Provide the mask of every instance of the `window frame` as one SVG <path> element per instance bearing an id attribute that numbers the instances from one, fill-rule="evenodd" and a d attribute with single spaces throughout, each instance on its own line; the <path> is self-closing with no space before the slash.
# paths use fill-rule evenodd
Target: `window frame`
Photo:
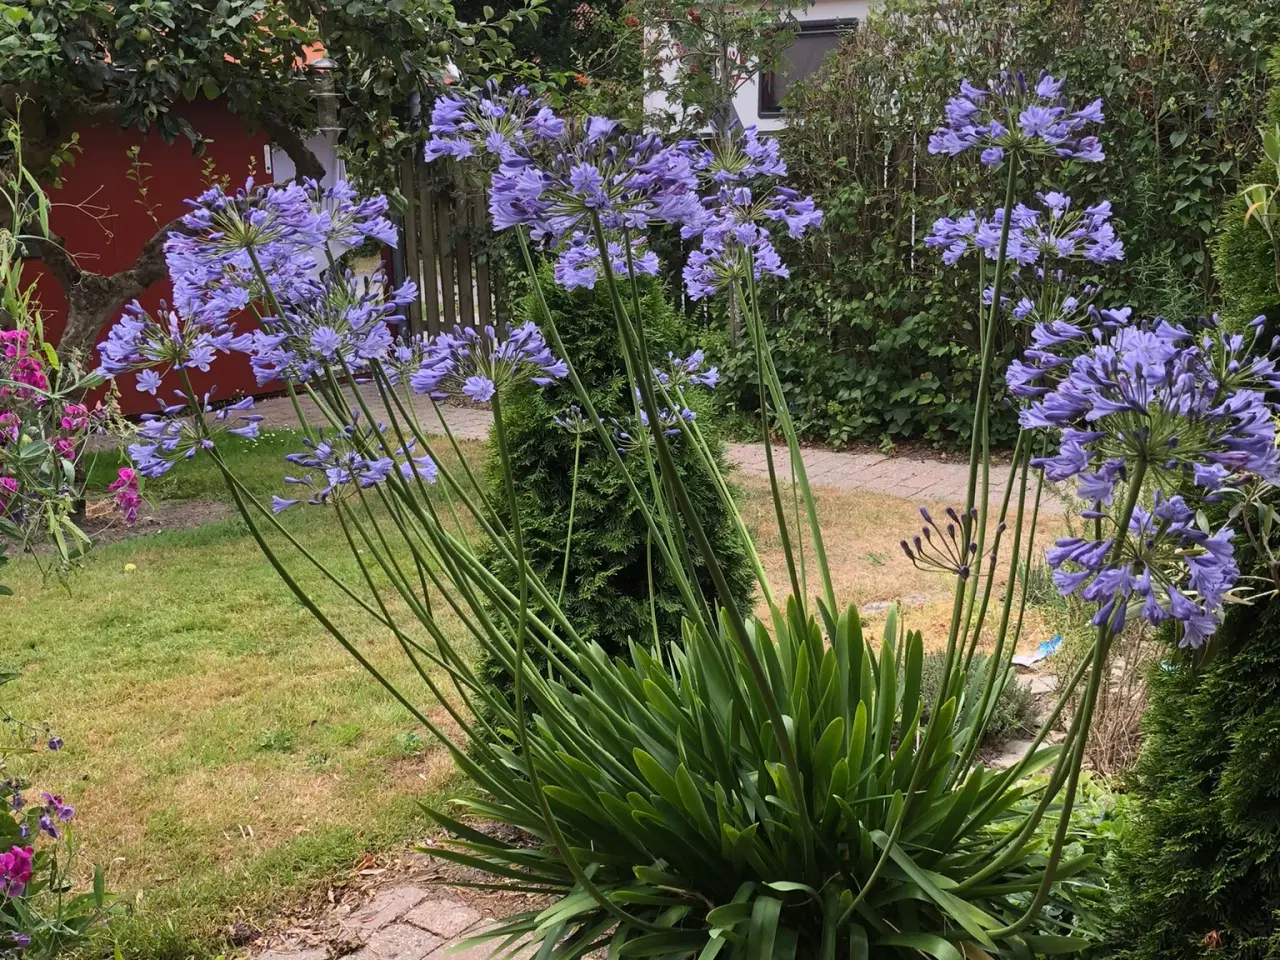
<path id="1" fill-rule="evenodd" d="M 860 17 L 843 17 L 799 21 L 796 40 L 805 35 L 836 35 L 857 29 L 860 23 Z M 766 91 L 772 87 L 776 71 L 762 71 L 759 75 L 757 85 L 757 115 L 763 119 L 776 119 L 785 116 L 780 101 L 776 108 L 767 108 L 765 104 Z"/>

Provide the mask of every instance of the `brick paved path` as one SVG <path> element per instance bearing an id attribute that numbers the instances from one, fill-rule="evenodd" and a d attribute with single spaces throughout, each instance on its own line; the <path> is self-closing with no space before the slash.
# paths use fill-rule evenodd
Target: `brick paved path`
<path id="1" fill-rule="evenodd" d="M 832 451 L 820 448 L 807 448 L 803 456 L 812 487 L 854 491 L 864 490 L 921 502 L 960 506 L 964 501 L 967 489 L 967 461 L 892 457 L 875 454 Z M 459 439 L 486 440 L 492 421 L 488 409 L 448 406 L 441 408 L 451 430 Z M 748 477 L 768 477 L 763 444 L 733 443 L 728 445 L 728 458 Z M 287 398 L 276 398 L 260 402 L 256 411 L 265 417 L 263 426 L 290 427 L 296 425 L 296 417 Z M 416 400 L 415 409 L 427 433 L 442 433 L 440 422 L 426 398 Z M 993 464 L 991 497 L 996 500 L 1003 496 L 1007 465 Z M 774 446 L 775 463 L 782 476 L 786 476 L 785 448 Z M 370 386 L 364 389 L 371 410 L 378 414 L 383 408 Z M 307 401 L 303 401 L 305 414 L 316 423 L 324 422 L 316 409 Z M 1046 497 L 1041 508 L 1048 512 L 1062 512 L 1055 499 Z"/>
<path id="2" fill-rule="evenodd" d="M 341 955 L 346 960 L 479 960 L 492 956 L 503 944 L 502 940 L 493 940 L 459 949 L 461 943 L 485 929 L 495 918 L 486 914 L 489 905 L 481 899 L 474 905 L 452 895 L 447 888 L 405 883 L 381 890 L 363 907 L 337 920 L 338 928 L 330 932 L 326 942 L 317 942 L 313 936 L 302 939 L 287 934 L 267 951 L 256 954 L 257 960 L 327 960 Z M 501 955 L 512 960 L 528 960 L 536 952 L 531 946 Z"/>

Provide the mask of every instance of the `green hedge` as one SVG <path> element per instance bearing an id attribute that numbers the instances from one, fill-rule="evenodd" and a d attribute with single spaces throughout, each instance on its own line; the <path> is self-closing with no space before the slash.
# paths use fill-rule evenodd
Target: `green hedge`
<path id="1" fill-rule="evenodd" d="M 1280 957 L 1280 600 L 1257 607 L 1238 608 L 1227 618 L 1217 656 L 1204 668 L 1182 661 L 1163 665 L 1150 680 L 1150 704 L 1144 719 L 1145 739 L 1128 806 L 1132 820 L 1118 859 L 1119 890 L 1115 956 L 1129 960 L 1178 960 L 1210 954 L 1223 960 L 1275 960 Z"/>
<path id="2" fill-rule="evenodd" d="M 563 609 L 584 639 L 598 642 L 611 653 L 624 654 L 629 639 L 648 645 L 653 639 L 650 611 L 650 563 L 647 527 L 608 451 L 593 431 L 582 436 L 573 539 Z M 572 385 L 564 381 L 542 388 L 527 386 L 504 396 L 503 409 L 527 549 L 533 569 L 551 586 L 560 584 L 572 489 L 575 436 L 552 423 L 575 402 Z M 595 291 L 566 291 L 554 284 L 549 269 L 541 277 L 548 304 L 575 368 L 604 419 L 629 417 L 632 411 L 611 303 L 601 283 Z M 678 468 L 687 479 L 695 505 L 743 610 L 749 608 L 754 580 L 740 542 L 712 484 L 704 481 L 694 453 L 680 437 L 673 442 Z M 643 282 L 644 311 L 652 358 L 665 358 L 669 351 L 682 355 L 687 346 L 687 331 L 656 281 Z M 664 643 L 680 636 L 683 606 L 656 548 L 651 553 L 657 623 Z M 702 430 L 715 441 L 712 397 L 704 390 L 690 390 Z M 505 504 L 499 464 L 493 453 L 486 465 L 486 479 L 493 504 Z M 629 464 L 642 490 L 648 488 L 642 460 Z M 486 561 L 497 569 L 503 565 L 491 552 Z M 501 676 L 491 663 L 485 667 L 492 680 Z M 711 581 L 706 577 L 701 587 L 711 596 Z M 524 311 L 533 316 L 533 302 L 525 300 Z M 723 457 L 717 457 L 721 470 L 727 470 Z"/>
<path id="3" fill-rule="evenodd" d="M 973 270 L 945 269 L 921 241 L 935 218 L 990 204 L 1000 187 L 974 157 L 948 160 L 927 155 L 927 139 L 962 78 L 983 80 L 1006 68 L 1045 69 L 1065 78 L 1074 101 L 1103 97 L 1108 121 L 1101 133 L 1108 159 L 1100 165 L 1048 164 L 1020 186 L 1019 195 L 1066 187 L 1082 203 L 1110 198 L 1130 257 L 1121 268 L 1100 276 L 1114 301 L 1134 302 L 1141 312 L 1181 316 L 1205 311 L 1215 289 L 1210 242 L 1220 213 L 1252 171 L 1259 153 L 1257 131 L 1267 97 L 1266 51 L 1280 36 L 1280 7 L 1255 0 L 1163 0 L 1159 3 L 1106 0 L 1006 2 L 1002 0 L 891 0 L 846 40 L 815 80 L 799 87 L 783 147 L 794 186 L 813 197 L 828 215 L 822 231 L 804 244 L 779 244 L 793 278 L 764 288 L 775 293 L 775 358 L 802 430 L 808 438 L 840 445 L 856 440 L 924 439 L 945 445 L 966 442 L 977 361 Z M 726 364 L 728 395 L 745 413 L 757 409 L 750 351 L 731 349 Z M 995 429 L 1007 437 L 1014 421 L 1011 409 Z M 1015 333 L 1006 329 L 1002 338 L 1011 351 Z"/>

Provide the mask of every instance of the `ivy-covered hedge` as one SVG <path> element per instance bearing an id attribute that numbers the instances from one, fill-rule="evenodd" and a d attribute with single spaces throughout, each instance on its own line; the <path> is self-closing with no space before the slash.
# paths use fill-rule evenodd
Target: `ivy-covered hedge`
<path id="1" fill-rule="evenodd" d="M 1083 182 L 1079 203 L 1111 199 L 1130 256 L 1122 268 L 1102 277 L 1111 298 L 1177 317 L 1204 311 L 1214 290 L 1211 238 L 1221 211 L 1254 168 L 1267 89 L 1266 52 L 1280 35 L 1280 7 L 1255 0 L 1165 0 L 1159 4 L 1123 0 L 887 0 L 883 9 L 849 37 L 816 80 L 799 88 L 783 144 L 793 181 L 827 211 L 825 227 L 812 242 L 783 249 L 793 279 L 775 287 L 774 355 L 806 437 L 839 445 L 855 440 L 919 438 L 944 444 L 964 443 L 969 429 L 976 358 L 972 274 L 942 267 L 921 242 L 934 219 L 990 203 L 998 185 L 976 161 L 938 163 L 925 153 L 931 127 L 962 78 L 985 79 L 1006 68 L 1045 69 L 1068 80 L 1072 100 L 1105 99 L 1107 162 L 1076 170 L 1049 169 L 1052 179 L 1024 184 L 1019 193 Z M 728 394 L 746 412 L 756 408 L 750 351 L 729 349 Z"/>
<path id="2" fill-rule="evenodd" d="M 603 448 L 595 432 L 582 433 L 572 546 L 562 608 L 584 639 L 600 643 L 610 654 L 625 654 L 629 639 L 646 646 L 654 640 L 650 612 L 650 575 L 659 635 L 664 643 L 680 638 L 684 606 L 656 548 L 650 553 L 647 526 L 608 450 Z M 572 496 L 576 435 L 552 423 L 576 404 L 572 386 L 565 379 L 544 387 L 524 386 L 504 395 L 502 407 L 527 553 L 534 571 L 555 591 L 562 576 Z M 612 306 L 602 283 L 594 290 L 564 291 L 546 268 L 540 279 L 548 305 L 576 370 L 604 420 L 630 421 L 632 409 Z M 744 610 L 750 607 L 754 579 L 730 517 L 712 484 L 697 479 L 703 470 L 693 450 L 679 437 L 672 443 L 677 463 L 717 555 Z M 656 366 L 663 364 L 669 350 L 682 356 L 689 343 L 684 321 L 668 302 L 658 281 L 645 280 L 642 292 L 648 344 Z M 712 398 L 700 387 L 686 392 L 704 435 L 715 436 Z M 501 468 L 494 452 L 485 467 L 491 503 L 505 504 Z M 642 490 L 649 484 L 639 452 L 633 452 L 632 472 Z M 504 683 L 502 671 L 494 664 L 484 665 L 489 680 Z M 536 315 L 532 295 L 522 304 L 526 316 Z M 498 568 L 502 561 L 490 550 L 485 563 Z M 713 589 L 708 576 L 700 586 L 709 596 Z M 720 470 L 728 471 L 723 457 L 717 457 Z"/>

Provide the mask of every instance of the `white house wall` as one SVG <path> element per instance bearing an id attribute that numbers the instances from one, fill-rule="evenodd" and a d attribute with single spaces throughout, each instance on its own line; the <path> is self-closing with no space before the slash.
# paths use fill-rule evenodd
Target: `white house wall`
<path id="1" fill-rule="evenodd" d="M 793 11 L 797 22 L 843 20 L 857 19 L 860 23 L 865 20 L 872 6 L 872 0 L 818 0 L 806 9 Z M 775 131 L 785 127 L 785 119 L 781 117 L 761 117 L 759 113 L 759 79 L 757 74 L 745 82 L 735 96 L 734 104 L 736 115 L 744 126 L 756 125 L 761 131 Z M 645 97 L 645 112 L 647 117 L 659 117 L 668 112 L 669 108 L 665 96 L 660 91 L 647 93 Z M 665 64 L 662 70 L 664 79 L 668 84 L 675 80 L 677 68 L 675 64 Z"/>

